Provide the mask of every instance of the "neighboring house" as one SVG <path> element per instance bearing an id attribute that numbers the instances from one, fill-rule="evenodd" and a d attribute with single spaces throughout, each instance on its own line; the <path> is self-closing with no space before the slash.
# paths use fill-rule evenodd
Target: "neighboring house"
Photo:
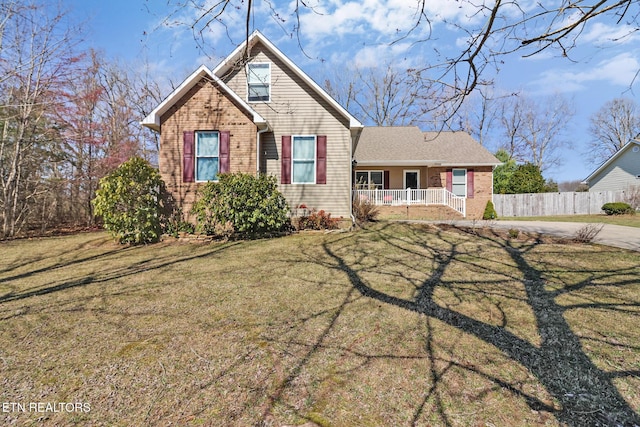
<path id="1" fill-rule="evenodd" d="M 501 163 L 467 134 L 459 132 L 423 133 L 416 127 L 366 128 L 340 105 L 257 30 L 212 71 L 203 65 L 191 75 L 143 120 L 142 124 L 160 133 L 159 169 L 169 191 L 188 218 L 199 187 L 208 181 L 216 181 L 219 174 L 227 172 L 263 173 L 277 177 L 278 187 L 294 210 L 301 205 L 331 213 L 335 217 L 350 218 L 353 180 L 378 188 L 378 193 L 370 199 L 385 204 L 402 202 L 402 194 L 381 194 L 389 189 L 402 190 L 407 204 L 426 203 L 448 206 L 470 217 L 481 216 L 487 200 L 491 200 L 493 167 Z M 438 193 L 438 199 L 426 199 L 426 191 Z M 416 194 L 406 193 L 406 188 L 421 189 Z"/>
<path id="2" fill-rule="evenodd" d="M 640 186 L 640 140 L 634 139 L 626 144 L 593 172 L 583 181 L 589 186 L 589 192 L 626 190 L 634 186 Z"/>
<path id="3" fill-rule="evenodd" d="M 461 215 L 471 218 L 481 218 L 487 202 L 492 199 L 493 179 L 493 168 L 501 163 L 498 159 L 465 132 L 423 132 L 415 126 L 406 127 L 365 127 L 358 141 L 354 153 L 356 186 L 360 189 L 360 194 L 369 197 L 378 204 L 387 205 L 445 205 L 459 211 Z M 400 191 L 408 188 L 416 191 Z M 376 190 L 368 194 L 365 190 Z"/>

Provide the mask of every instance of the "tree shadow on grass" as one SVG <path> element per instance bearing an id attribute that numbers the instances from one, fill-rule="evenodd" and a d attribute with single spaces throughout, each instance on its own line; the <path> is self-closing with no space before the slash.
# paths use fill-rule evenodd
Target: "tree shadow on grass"
<path id="1" fill-rule="evenodd" d="M 200 253 L 195 253 L 185 256 L 169 256 L 162 258 L 156 257 L 118 267 L 115 266 L 109 269 L 82 277 L 71 278 L 58 283 L 52 283 L 30 288 L 22 288 L 18 291 L 12 291 L 0 296 L 0 304 L 6 303 L 35 296 L 45 295 L 75 288 L 107 282 L 142 273 L 160 269 L 183 262 L 207 257 L 228 249 L 239 244 L 239 241 L 222 245 L 213 246 Z M 1 279 L 0 283 L 24 279 L 40 274 L 45 274 L 51 271 L 66 268 L 71 268 L 86 263 L 90 263 L 108 258 L 112 256 L 127 256 L 129 252 L 137 250 L 137 247 L 124 248 L 124 247 L 98 254 L 61 262 Z"/>
<path id="2" fill-rule="evenodd" d="M 502 325 L 497 326 L 471 317 L 436 301 L 434 294 L 437 287 L 442 285 L 442 277 L 453 262 L 460 262 L 462 250 L 452 239 L 447 250 L 430 248 L 423 238 L 400 237 L 382 227 L 377 232 L 376 239 L 382 239 L 385 244 L 409 252 L 429 250 L 435 263 L 427 279 L 418 286 L 414 298 L 403 298 L 378 290 L 361 275 L 362 262 L 367 256 L 366 251 L 346 238 L 324 243 L 322 248 L 336 268 L 346 274 L 352 286 L 363 296 L 413 312 L 427 316 L 428 326 L 433 318 L 490 344 L 514 361 L 528 369 L 560 405 L 559 410 L 503 381 L 474 371 L 524 399 L 532 410 L 550 412 L 561 424 L 569 426 L 603 425 L 628 426 L 640 425 L 640 417 L 628 404 L 612 382 L 613 377 L 627 374 L 634 375 L 633 371 L 609 373 L 598 368 L 585 352 L 579 337 L 572 330 L 564 315 L 566 308 L 554 301 L 560 292 L 545 289 L 544 273 L 528 260 L 527 254 L 535 248 L 538 243 L 518 244 L 492 236 L 475 236 L 503 252 L 519 272 L 517 280 L 524 289 L 528 306 L 533 314 L 540 341 L 537 345 L 512 333 Z M 431 378 L 433 385 L 415 411 L 413 421 L 417 423 L 428 400 L 432 398 L 442 372 L 435 372 L 432 362 Z M 444 405 L 435 398 L 440 416 L 446 425 L 450 425 Z M 579 289 L 590 286 L 590 279 L 586 279 L 570 289 Z M 433 357 L 429 330 L 426 351 Z"/>

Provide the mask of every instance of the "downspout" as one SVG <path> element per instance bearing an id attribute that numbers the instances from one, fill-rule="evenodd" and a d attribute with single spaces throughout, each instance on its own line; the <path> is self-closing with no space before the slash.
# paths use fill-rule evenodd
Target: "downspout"
<path id="1" fill-rule="evenodd" d="M 495 207 L 494 198 L 494 171 L 496 167 L 495 165 L 492 166 L 491 183 L 491 201 L 494 205 Z"/>
<path id="2" fill-rule="evenodd" d="M 350 173 L 350 177 L 349 196 L 350 216 L 352 223 L 352 228 L 355 228 L 356 224 L 356 220 L 355 216 L 353 212 L 353 178 L 354 172 L 353 161 L 351 161 L 350 169 L 351 169 Z"/>
<path id="3" fill-rule="evenodd" d="M 355 228 L 356 224 L 356 220 L 355 216 L 353 212 L 353 193 L 354 185 L 353 181 L 355 172 L 354 160 L 355 162 L 353 144 L 355 136 L 351 134 L 350 141 L 350 155 L 349 157 L 350 161 L 349 168 L 350 171 L 349 176 L 349 208 L 350 216 L 352 223 L 352 228 Z"/>
<path id="4" fill-rule="evenodd" d="M 261 134 L 262 134 L 270 130 L 268 123 L 266 123 L 266 127 L 263 129 L 258 130 L 256 137 L 256 176 L 260 176 L 260 148 Z"/>

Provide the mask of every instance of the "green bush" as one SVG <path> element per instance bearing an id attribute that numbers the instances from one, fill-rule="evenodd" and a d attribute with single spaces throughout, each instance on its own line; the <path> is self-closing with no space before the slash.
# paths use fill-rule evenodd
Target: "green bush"
<path id="1" fill-rule="evenodd" d="M 608 215 L 634 214 L 635 213 L 633 209 L 629 204 L 621 202 L 614 202 L 610 203 L 607 203 L 603 205 L 601 209 Z"/>
<path id="2" fill-rule="evenodd" d="M 97 215 L 102 217 L 104 226 L 115 239 L 121 243 L 140 244 L 156 242 L 160 239 L 162 230 L 161 225 L 161 206 L 160 193 L 163 187 L 163 183 L 158 171 L 142 158 L 134 157 L 121 165 L 114 171 L 100 180 L 99 188 L 96 192 L 96 196 L 92 202 Z"/>
<path id="3" fill-rule="evenodd" d="M 252 235 L 285 230 L 289 225 L 290 221 L 288 216 L 289 208 L 283 195 L 278 191 L 275 177 L 262 174 L 257 177 L 249 174 L 239 173 L 218 175 L 219 182 L 209 182 L 199 189 L 196 203 L 193 208 L 193 212 L 196 216 L 198 229 L 202 232 L 211 235 L 219 234 L 222 229 L 227 235 L 237 233 Z"/>
<path id="4" fill-rule="evenodd" d="M 507 193 L 515 194 L 530 193 L 540 193 L 544 191 L 545 184 L 545 180 L 543 177 L 539 167 L 531 163 L 526 163 L 517 166 L 510 179 L 510 189 Z"/>
<path id="5" fill-rule="evenodd" d="M 486 205 L 483 215 L 483 219 L 486 220 L 495 219 L 497 218 L 497 214 L 495 210 L 494 206 L 491 200 L 489 200 Z"/>
<path id="6" fill-rule="evenodd" d="M 194 225 L 184 220 L 184 216 L 181 208 L 176 207 L 167 212 L 163 218 L 162 223 L 163 233 L 175 237 L 179 237 L 180 233 L 192 234 L 196 231 Z"/>

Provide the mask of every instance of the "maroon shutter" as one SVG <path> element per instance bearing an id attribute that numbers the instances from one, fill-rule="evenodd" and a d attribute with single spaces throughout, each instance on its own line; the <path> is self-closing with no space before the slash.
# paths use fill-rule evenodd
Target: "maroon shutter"
<path id="1" fill-rule="evenodd" d="M 446 187 L 447 191 L 452 192 L 452 169 L 447 169 L 446 172 Z"/>
<path id="2" fill-rule="evenodd" d="M 474 170 L 472 169 L 468 169 L 467 172 L 467 197 L 469 198 L 473 198 L 474 196 Z"/>
<path id="3" fill-rule="evenodd" d="M 384 175 L 383 180 L 383 188 L 386 189 L 390 189 L 389 179 L 390 171 L 386 170 L 384 170 L 383 175 Z"/>
<path id="4" fill-rule="evenodd" d="M 291 136 L 287 135 L 282 135 L 282 144 L 281 167 L 281 184 L 290 184 L 291 182 Z"/>
<path id="5" fill-rule="evenodd" d="M 195 168 L 195 162 L 194 131 L 183 131 L 183 182 L 194 182 L 195 178 L 194 170 Z"/>
<path id="6" fill-rule="evenodd" d="M 230 131 L 220 131 L 219 162 L 219 173 L 228 173 L 230 168 L 230 157 L 229 153 L 230 149 Z"/>
<path id="7" fill-rule="evenodd" d="M 316 177 L 316 184 L 326 184 L 326 165 L 327 137 L 319 135 L 317 138 L 317 154 Z"/>

